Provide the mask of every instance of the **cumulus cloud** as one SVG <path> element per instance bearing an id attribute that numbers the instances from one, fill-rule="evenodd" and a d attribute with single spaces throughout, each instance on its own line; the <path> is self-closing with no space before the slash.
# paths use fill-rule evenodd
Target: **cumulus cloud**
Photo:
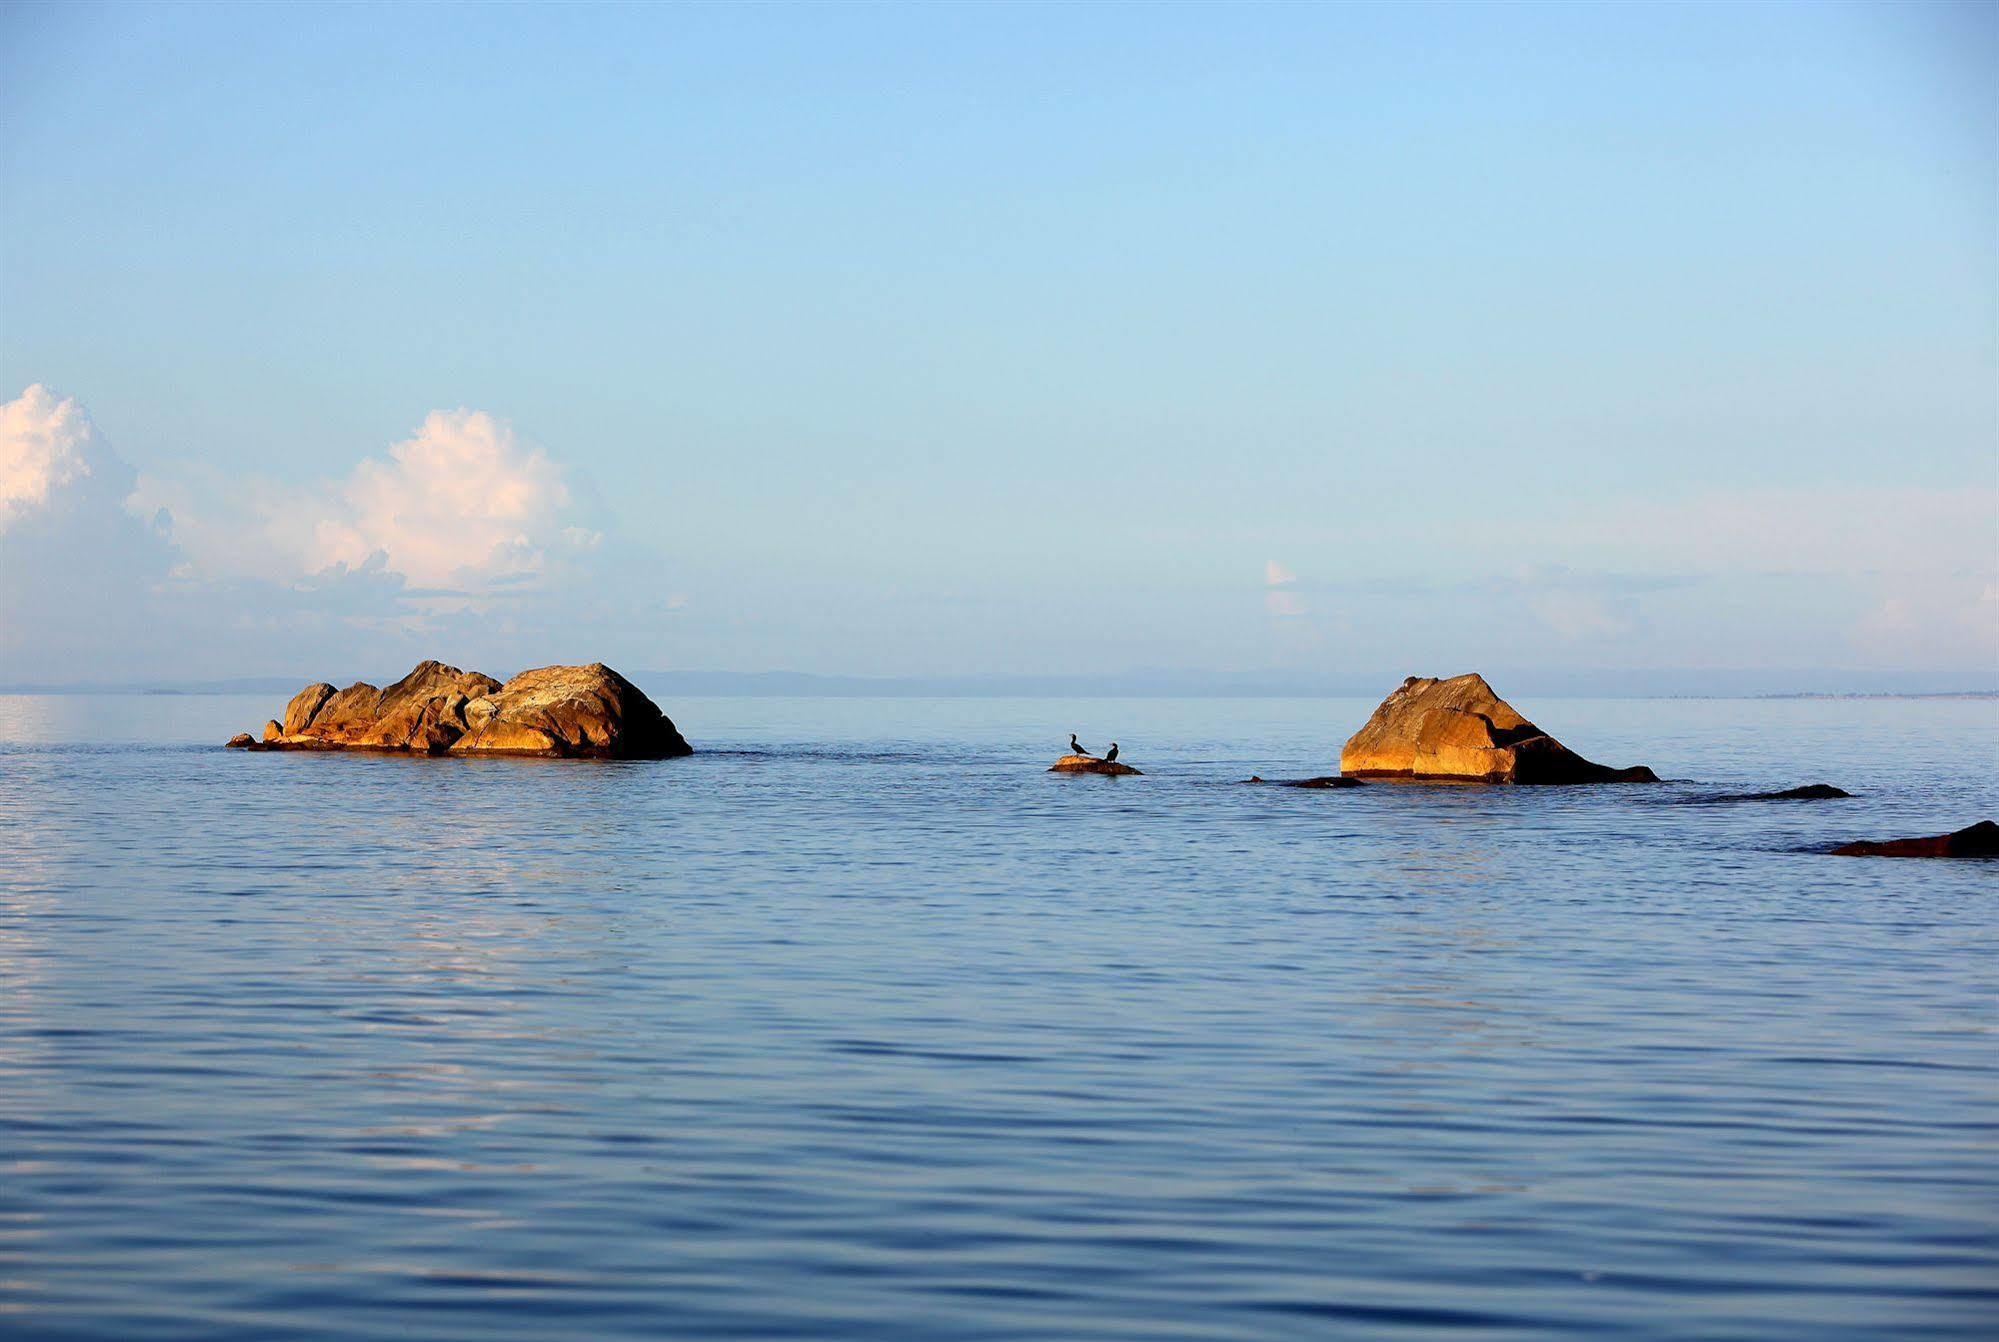
<path id="1" fill-rule="evenodd" d="M 101 441 L 87 412 L 75 400 L 61 397 L 37 383 L 0 408 L 0 531 L 34 515 L 80 507 L 88 497 L 120 504 L 133 485 L 130 469 Z"/>
<path id="2" fill-rule="evenodd" d="M 160 588 L 170 584 L 179 557 L 169 541 L 170 520 L 163 512 L 142 518 L 128 506 L 135 479 L 133 469 L 106 443 L 81 405 L 37 383 L 0 408 L 0 670 L 9 679 L 74 679 L 77 671 L 127 647 L 138 647 L 158 634 L 147 614 Z"/>
<path id="3" fill-rule="evenodd" d="M 466 409 L 432 412 L 407 438 L 329 478 L 304 482 L 231 478 L 199 466 L 138 475 L 102 438 L 83 406 L 36 385 L 0 409 L 0 681 L 66 683 L 320 670 L 316 674 L 387 673 L 429 654 L 499 668 L 557 659 L 591 660 L 658 648 L 659 597 L 613 573 L 657 571 L 656 560 L 609 537 L 587 484 L 492 414 Z"/>
<path id="4" fill-rule="evenodd" d="M 140 493 L 168 505 L 179 522 L 178 535 L 203 573 L 215 577 L 265 576 L 296 580 L 338 569 L 357 571 L 370 564 L 405 579 L 412 595 L 469 597 L 519 589 L 553 577 L 567 562 L 603 548 L 604 532 L 586 513 L 569 473 L 543 450 L 524 443 L 509 424 L 487 412 L 464 409 L 431 412 L 411 436 L 392 445 L 384 456 L 364 458 L 343 476 L 300 484 L 203 478 L 175 481 L 148 477 Z"/>
<path id="5" fill-rule="evenodd" d="M 549 545 L 588 542 L 589 530 L 566 524 L 571 495 L 562 470 L 540 450 L 522 446 L 511 427 L 487 413 L 461 409 L 431 413 L 413 436 L 392 446 L 385 459 L 365 459 L 329 493 L 323 515 L 313 523 L 304 562 L 312 572 L 340 563 L 356 568 L 380 552 L 389 568 L 419 586 L 479 585 L 546 567 Z"/>

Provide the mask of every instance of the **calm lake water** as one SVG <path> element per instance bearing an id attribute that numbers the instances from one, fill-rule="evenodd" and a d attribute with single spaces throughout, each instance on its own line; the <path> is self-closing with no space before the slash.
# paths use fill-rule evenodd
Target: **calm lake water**
<path id="1" fill-rule="evenodd" d="M 1693 781 L 1652 788 L 1275 790 L 1234 780 L 1330 772 L 1368 701 L 685 700 L 664 705 L 701 755 L 646 764 L 229 753 L 216 743 L 269 717 L 275 698 L 0 698 L 0 1334 L 37 1339 L 843 1339 L 1738 1338 L 1975 1338 L 1999 1327 L 1999 864 L 1837 859 L 1808 850 L 1849 838 L 1935 833 L 1999 814 L 1999 703 L 1517 701 L 1590 757 Z M 1044 774 L 1071 728 L 1147 771 L 1128 780 Z M 1690 805 L 1699 793 L 1827 780 L 1862 795 L 1848 802 Z"/>

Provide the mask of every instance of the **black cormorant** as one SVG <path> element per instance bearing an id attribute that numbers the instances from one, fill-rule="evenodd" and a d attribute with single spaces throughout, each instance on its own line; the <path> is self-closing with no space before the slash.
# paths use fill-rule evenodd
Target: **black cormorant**
<path id="1" fill-rule="evenodd" d="M 1118 747 L 1117 743 L 1113 742 L 1104 758 L 1106 762 L 1113 762 L 1117 759 L 1118 753 Z"/>
<path id="2" fill-rule="evenodd" d="M 1091 753 L 1079 744 L 1077 738 L 1076 734 L 1072 731 L 1070 741 L 1070 749 L 1073 754 L 1086 756 Z"/>

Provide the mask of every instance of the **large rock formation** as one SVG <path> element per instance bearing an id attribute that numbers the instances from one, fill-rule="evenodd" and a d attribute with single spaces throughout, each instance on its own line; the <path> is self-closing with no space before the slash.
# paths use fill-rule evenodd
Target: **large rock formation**
<path id="1" fill-rule="evenodd" d="M 1060 757 L 1050 768 L 1048 772 L 1077 773 L 1086 773 L 1115 776 L 1127 776 L 1138 775 L 1142 772 L 1131 766 L 1115 761 L 1109 761 L 1095 756 L 1071 754 Z"/>
<path id="2" fill-rule="evenodd" d="M 292 699 L 281 722 L 267 723 L 263 743 L 233 737 L 229 744 L 254 749 L 354 749 L 436 754 L 490 754 L 656 758 L 689 755 L 691 748 L 651 699 L 616 672 L 600 664 L 546 667 L 524 672 L 503 684 L 483 674 L 426 661 L 386 689 L 360 682 L 340 691 L 325 683 L 310 685 Z"/>
<path id="3" fill-rule="evenodd" d="M 1649 768 L 1614 769 L 1585 760 L 1533 725 L 1497 696 L 1480 675 L 1473 673 L 1444 680 L 1410 677 L 1381 703 L 1367 723 L 1346 742 L 1341 755 L 1341 773 L 1348 777 L 1395 777 L 1450 781 L 1529 784 L 1558 784 L 1659 781 Z"/>
<path id="4" fill-rule="evenodd" d="M 1982 821 L 1956 832 L 1935 836 L 1878 841 L 1853 842 L 1833 849 L 1833 855 L 1901 857 L 1999 857 L 1999 823 Z"/>

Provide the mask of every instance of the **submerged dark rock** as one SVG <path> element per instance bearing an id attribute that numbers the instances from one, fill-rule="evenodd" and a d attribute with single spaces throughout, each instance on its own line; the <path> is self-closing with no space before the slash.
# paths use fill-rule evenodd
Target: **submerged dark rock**
<path id="1" fill-rule="evenodd" d="M 1817 783 L 1779 791 L 1757 793 L 1723 794 L 1693 798 L 1688 800 L 1703 803 L 1723 803 L 1761 801 L 1849 799 L 1854 795 L 1830 784 Z"/>
<path id="2" fill-rule="evenodd" d="M 1935 836 L 1849 843 L 1831 850 L 1833 855 L 1856 856 L 1972 858 L 1999 857 L 1999 823 L 1984 821 L 1952 833 Z"/>
<path id="3" fill-rule="evenodd" d="M 1073 773 L 1086 773 L 1113 776 L 1124 776 L 1139 775 L 1141 771 L 1122 763 L 1087 755 L 1066 755 L 1061 757 L 1050 767 L 1049 772 Z"/>
<path id="4" fill-rule="evenodd" d="M 1616 782 L 1658 782 L 1657 776 L 1646 766 L 1618 769 L 1594 763 L 1571 751 L 1500 699 L 1479 674 L 1471 673 L 1444 680 L 1410 677 L 1379 705 L 1367 723 L 1346 742 L 1340 757 L 1341 773 L 1347 777 L 1544 785 Z"/>
<path id="5" fill-rule="evenodd" d="M 1251 784 L 1310 789 L 1333 789 L 1354 788 L 1364 786 L 1364 780 L 1337 775 L 1298 779 L 1266 779 L 1255 775 L 1241 782 Z"/>

